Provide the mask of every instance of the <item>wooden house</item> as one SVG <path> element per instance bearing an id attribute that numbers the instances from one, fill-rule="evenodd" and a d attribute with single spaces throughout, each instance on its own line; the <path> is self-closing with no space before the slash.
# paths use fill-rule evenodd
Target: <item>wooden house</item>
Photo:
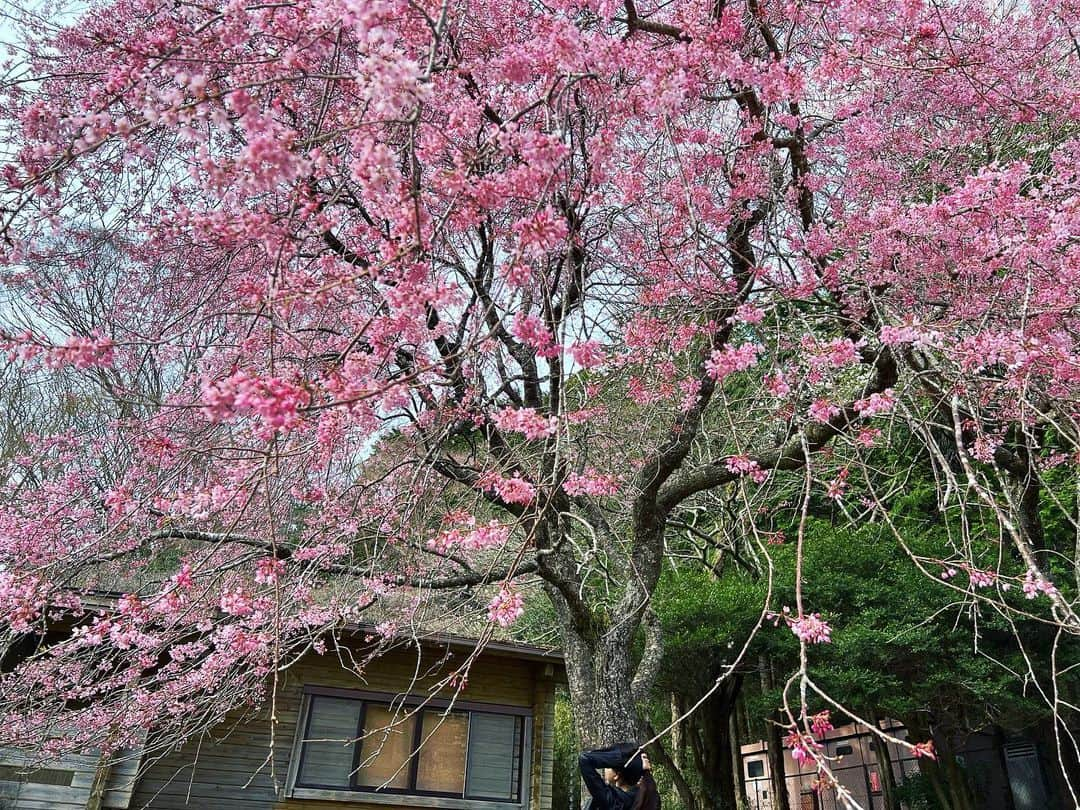
<path id="1" fill-rule="evenodd" d="M 265 705 L 256 713 L 236 713 L 217 726 L 164 753 L 129 752 L 118 761 L 104 765 L 91 755 L 31 766 L 17 752 L 0 752 L 0 810 L 98 810 L 102 808 L 164 810 L 375 810 L 387 806 L 457 810 L 551 810 L 552 795 L 554 689 L 565 677 L 561 656 L 557 651 L 502 641 L 490 641 L 478 651 L 476 640 L 439 633 L 398 645 L 366 664 L 360 676 L 343 666 L 338 654 L 310 654 L 280 674 Z M 468 659 L 467 679 L 453 676 Z"/>

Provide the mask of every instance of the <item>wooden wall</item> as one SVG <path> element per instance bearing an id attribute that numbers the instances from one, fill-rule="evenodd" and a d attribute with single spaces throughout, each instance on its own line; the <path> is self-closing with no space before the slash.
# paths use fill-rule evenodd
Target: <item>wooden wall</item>
<path id="1" fill-rule="evenodd" d="M 99 770 L 103 768 L 94 800 L 94 807 L 120 809 L 128 807 L 139 758 L 137 754 L 129 751 L 120 751 L 111 767 L 103 766 L 96 752 L 89 752 L 84 755 L 68 755 L 56 760 L 43 761 L 12 749 L 0 749 L 0 764 L 7 779 L 0 779 L 0 810 L 84 810 L 89 805 Z M 41 781 L 48 778 L 54 783 Z"/>
<path id="2" fill-rule="evenodd" d="M 359 802 L 297 800 L 285 797 L 285 788 L 304 686 L 324 686 L 380 692 L 428 695 L 432 686 L 460 665 L 466 653 L 458 652 L 444 662 L 445 649 L 428 649 L 421 655 L 414 650 L 394 650 L 371 663 L 361 678 L 344 670 L 336 655 L 311 656 L 279 677 L 276 700 L 250 719 L 236 712 L 227 723 L 155 761 L 145 762 L 130 805 L 133 810 L 177 810 L 195 808 L 224 810 L 387 810 L 388 805 Z M 456 698 L 463 701 L 532 707 L 534 716 L 529 810 L 549 810 L 551 803 L 553 681 L 544 674 L 547 665 L 484 652 L 469 670 L 467 685 Z M 401 797 L 400 807 L 408 807 L 409 797 Z M 449 698 L 453 690 L 434 693 Z M 272 712 L 277 723 L 269 721 Z"/>

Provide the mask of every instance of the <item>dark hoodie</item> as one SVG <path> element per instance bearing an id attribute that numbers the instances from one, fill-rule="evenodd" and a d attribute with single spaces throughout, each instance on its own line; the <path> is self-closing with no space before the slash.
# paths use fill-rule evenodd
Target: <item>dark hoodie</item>
<path id="1" fill-rule="evenodd" d="M 627 762 L 639 748 L 636 743 L 622 743 L 611 747 L 584 752 L 579 755 L 579 768 L 591 797 L 585 806 L 585 810 L 630 810 L 633 806 L 637 791 L 636 784 L 642 775 L 641 760 L 639 755 L 627 766 Z M 596 770 L 603 768 L 612 768 L 622 772 L 625 781 L 636 786 L 626 791 L 606 783 Z"/>

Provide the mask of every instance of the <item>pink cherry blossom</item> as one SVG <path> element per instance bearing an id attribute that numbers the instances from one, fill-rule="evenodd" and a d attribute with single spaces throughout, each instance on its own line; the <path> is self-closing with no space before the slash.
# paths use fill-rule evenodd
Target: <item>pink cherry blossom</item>
<path id="1" fill-rule="evenodd" d="M 827 423 L 835 416 L 841 412 L 840 408 L 827 400 L 819 399 L 813 402 L 808 410 L 808 414 L 810 418 L 818 422 Z"/>
<path id="2" fill-rule="evenodd" d="M 814 735 L 818 737 L 822 737 L 828 732 L 833 730 L 833 726 L 830 719 L 830 714 L 829 710 L 824 710 L 811 716 L 811 730 Z"/>
<path id="3" fill-rule="evenodd" d="M 517 409 L 507 408 L 493 415 L 492 420 L 501 430 L 517 432 L 532 440 L 540 439 L 554 434 L 557 429 L 557 420 L 552 417 L 545 417 L 532 408 L 525 408 Z"/>
<path id="4" fill-rule="evenodd" d="M 813 644 L 831 642 L 831 629 L 826 621 L 821 619 L 819 614 L 815 613 L 806 615 L 800 618 L 793 620 L 790 626 L 792 631 L 801 641 Z"/>
<path id="5" fill-rule="evenodd" d="M 1048 596 L 1052 596 L 1057 593 L 1057 589 L 1050 581 L 1046 579 L 1034 568 L 1029 568 L 1025 575 L 1022 588 L 1026 599 L 1032 600 L 1041 594 Z"/>
<path id="6" fill-rule="evenodd" d="M 751 343 L 747 343 L 736 347 L 727 347 L 721 350 L 714 351 L 705 365 L 706 371 L 711 378 L 719 380 L 735 372 L 748 369 L 756 363 L 761 347 Z"/>
<path id="7" fill-rule="evenodd" d="M 569 495 L 575 496 L 579 495 L 602 496 L 618 494 L 619 488 L 619 481 L 613 476 L 599 473 L 595 468 L 588 468 L 582 473 L 572 473 L 568 475 L 563 483 L 563 489 Z"/>
<path id="8" fill-rule="evenodd" d="M 768 471 L 761 469 L 757 461 L 744 454 L 732 456 L 725 459 L 725 466 L 732 472 L 747 476 L 756 483 L 763 483 L 768 477 Z"/>
<path id="9" fill-rule="evenodd" d="M 507 627 L 514 623 L 524 612 L 524 599 L 520 594 L 507 588 L 502 588 L 499 592 L 491 601 L 488 606 L 488 616 L 491 621 L 503 627 Z"/>

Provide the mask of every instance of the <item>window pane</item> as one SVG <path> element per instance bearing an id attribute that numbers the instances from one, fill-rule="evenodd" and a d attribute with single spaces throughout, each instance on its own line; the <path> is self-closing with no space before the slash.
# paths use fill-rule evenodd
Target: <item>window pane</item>
<path id="1" fill-rule="evenodd" d="M 516 800 L 518 795 L 522 717 L 481 713 L 472 713 L 469 741 L 466 796 L 471 797 L 511 800 Z"/>
<path id="2" fill-rule="evenodd" d="M 764 766 L 762 760 L 751 760 L 747 762 L 747 772 L 748 778 L 761 778 L 764 774 Z"/>
<path id="3" fill-rule="evenodd" d="M 303 745 L 301 766 L 297 782 L 304 785 L 348 788 L 352 765 L 361 707 L 360 701 L 312 695 L 310 699 L 309 719 Z"/>
<path id="4" fill-rule="evenodd" d="M 415 715 L 404 719 L 404 708 L 396 712 L 390 707 L 367 703 L 364 721 L 365 735 L 361 745 L 359 768 L 354 779 L 355 785 L 362 787 L 380 787 L 392 789 L 405 789 L 409 787 L 410 767 L 408 763 L 412 749 L 416 719 Z"/>
<path id="5" fill-rule="evenodd" d="M 467 714 L 453 713 L 444 717 L 441 712 L 424 712 L 422 730 L 422 745 L 419 755 L 416 790 L 463 795 L 465 785 L 465 768 L 469 718 Z"/>

